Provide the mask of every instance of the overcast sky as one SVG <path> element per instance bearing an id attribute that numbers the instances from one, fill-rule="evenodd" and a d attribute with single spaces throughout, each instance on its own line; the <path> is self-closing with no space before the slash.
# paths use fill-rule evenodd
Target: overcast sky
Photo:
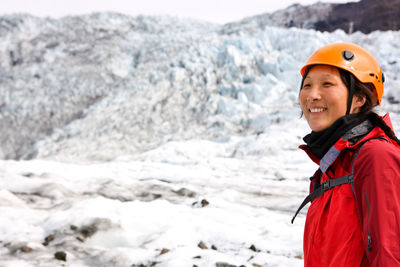
<path id="1" fill-rule="evenodd" d="M 296 2 L 305 5 L 317 2 L 317 0 L 9 0 L 3 2 L 0 7 L 0 15 L 14 13 L 29 13 L 38 16 L 49 16 L 58 18 L 62 16 L 89 13 L 97 11 L 114 11 L 135 16 L 140 14 L 149 15 L 156 15 L 163 14 L 177 16 L 185 18 L 192 18 L 217 23 L 225 23 L 242 19 L 242 18 L 272 11 L 286 7 Z M 342 3 L 345 2 L 357 2 L 357 0 L 321 0 L 320 2 Z"/>

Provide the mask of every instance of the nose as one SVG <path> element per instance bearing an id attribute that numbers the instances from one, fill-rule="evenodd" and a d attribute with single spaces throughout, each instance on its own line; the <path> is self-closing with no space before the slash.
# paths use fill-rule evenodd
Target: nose
<path id="1" fill-rule="evenodd" d="M 320 91 L 318 87 L 314 86 L 307 90 L 307 96 L 306 98 L 307 102 L 313 102 L 321 99 Z"/>

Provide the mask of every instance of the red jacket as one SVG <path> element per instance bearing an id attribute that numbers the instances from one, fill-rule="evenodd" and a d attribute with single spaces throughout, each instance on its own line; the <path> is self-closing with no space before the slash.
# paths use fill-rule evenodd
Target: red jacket
<path id="1" fill-rule="evenodd" d="M 353 143 L 343 136 L 321 160 L 315 157 L 305 144 L 300 147 L 306 151 L 313 161 L 320 165 L 320 169 L 316 173 L 311 181 L 310 193 L 319 179 L 321 183 L 329 179 L 335 179 L 352 173 L 354 155 L 361 149 L 355 160 L 353 172 L 354 182 L 333 187 L 314 200 L 308 209 L 304 233 L 304 255 L 305 267 L 356 267 L 360 266 L 389 267 L 400 266 L 400 147 L 385 134 L 378 126 L 357 142 Z M 384 120 L 391 127 L 389 116 L 385 115 Z M 384 137 L 386 140 L 377 138 Z"/>

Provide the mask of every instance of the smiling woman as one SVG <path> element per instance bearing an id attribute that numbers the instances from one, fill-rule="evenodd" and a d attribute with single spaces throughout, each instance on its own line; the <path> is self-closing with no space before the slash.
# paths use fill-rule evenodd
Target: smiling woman
<path id="1" fill-rule="evenodd" d="M 312 132 L 304 138 L 306 145 L 300 146 L 320 167 L 311 178 L 310 192 L 296 213 L 309 202 L 313 201 L 308 211 L 304 234 L 304 256 L 305 266 L 400 266 L 400 247 L 391 243 L 400 240 L 400 230 L 399 226 L 400 216 L 400 142 L 393 133 L 388 115 L 381 117 L 372 111 L 373 107 L 380 104 L 382 99 L 384 77 L 379 64 L 371 54 L 359 46 L 349 43 L 336 43 L 324 47 L 316 51 L 301 70 L 303 78 L 299 95 L 300 106 Z"/>

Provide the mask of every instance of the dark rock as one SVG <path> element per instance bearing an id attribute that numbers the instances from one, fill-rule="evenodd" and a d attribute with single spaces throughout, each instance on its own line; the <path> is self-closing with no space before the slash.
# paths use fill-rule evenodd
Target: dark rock
<path id="1" fill-rule="evenodd" d="M 254 244 L 253 244 L 248 248 L 251 250 L 255 252 L 260 252 L 260 250 L 256 248 Z"/>
<path id="2" fill-rule="evenodd" d="M 67 254 L 63 251 L 57 251 L 54 255 L 54 257 L 58 260 L 62 261 L 66 261 Z"/>
<path id="3" fill-rule="evenodd" d="M 96 225 L 95 224 L 91 224 L 91 225 L 84 226 L 79 229 L 79 232 L 86 238 L 91 236 L 95 233 L 98 231 L 96 230 L 98 230 Z"/>
<path id="4" fill-rule="evenodd" d="M 296 255 L 295 258 L 298 259 L 303 259 L 303 255 Z"/>
<path id="5" fill-rule="evenodd" d="M 236 267 L 238 266 L 234 265 L 227 263 L 221 262 L 217 262 L 216 265 L 216 267 Z"/>
<path id="6" fill-rule="evenodd" d="M 202 199 L 200 202 L 200 203 L 197 201 L 193 202 L 192 205 L 193 206 L 199 206 L 204 207 L 209 205 L 210 204 L 206 199 Z"/>
<path id="7" fill-rule="evenodd" d="M 132 267 L 152 267 L 157 265 L 159 263 L 157 262 L 150 262 L 152 263 L 144 264 L 134 264 L 130 266 Z"/>
<path id="8" fill-rule="evenodd" d="M 166 248 L 163 248 L 160 253 L 160 255 L 162 255 L 168 253 L 170 250 Z"/>
<path id="9" fill-rule="evenodd" d="M 206 199 L 202 199 L 204 200 L 201 200 L 201 203 L 202 207 L 208 206 L 209 204 L 209 203 Z"/>
<path id="10" fill-rule="evenodd" d="M 31 247 L 24 245 L 26 246 L 22 246 L 20 249 L 21 251 L 27 253 L 32 251 L 33 249 Z"/>
<path id="11" fill-rule="evenodd" d="M 200 241 L 198 245 L 199 248 L 204 249 L 208 249 L 208 248 L 203 241 Z"/>
<path id="12" fill-rule="evenodd" d="M 45 246 L 46 246 L 52 241 L 56 238 L 55 237 L 53 234 L 51 234 L 47 236 L 42 244 Z"/>
<path id="13" fill-rule="evenodd" d="M 218 250 L 216 246 L 214 244 L 213 246 L 212 244 L 211 249 L 216 250 Z"/>

